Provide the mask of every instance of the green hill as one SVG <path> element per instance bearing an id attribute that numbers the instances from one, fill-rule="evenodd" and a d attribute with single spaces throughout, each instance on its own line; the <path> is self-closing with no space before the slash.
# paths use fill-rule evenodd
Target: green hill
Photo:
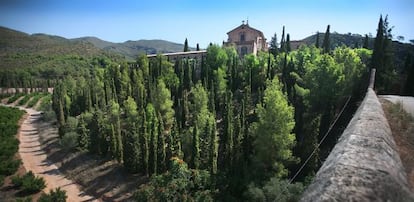
<path id="1" fill-rule="evenodd" d="M 135 59 L 139 53 L 145 53 L 150 54 L 183 51 L 185 45 L 161 40 L 149 40 L 127 41 L 123 43 L 114 43 L 102 40 L 95 37 L 85 37 L 73 39 L 68 39 L 58 36 L 43 34 L 34 34 L 30 35 L 25 33 L 0 26 L 0 58 L 2 62 L 0 68 L 9 68 L 37 66 L 45 61 L 50 62 L 50 58 L 67 56 L 87 58 L 100 57 L 114 57 L 118 55 L 125 58 L 130 61 Z"/>
<path id="2" fill-rule="evenodd" d="M 121 43 L 114 43 L 102 40 L 98 38 L 94 37 L 81 37 L 83 38 L 71 39 L 74 41 L 88 42 L 101 49 L 114 53 L 122 55 L 128 60 L 134 60 L 140 53 L 151 54 L 161 53 L 176 52 L 183 51 L 185 45 L 162 40 L 148 40 L 128 41 Z"/>

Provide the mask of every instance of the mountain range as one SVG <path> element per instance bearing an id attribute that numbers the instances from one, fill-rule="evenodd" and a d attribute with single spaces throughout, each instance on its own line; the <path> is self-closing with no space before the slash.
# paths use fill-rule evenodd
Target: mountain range
<path id="1" fill-rule="evenodd" d="M 105 41 L 95 37 L 86 37 L 71 39 L 67 39 L 63 37 L 44 34 L 32 34 L 32 35 L 0 26 L 0 58 L 6 54 L 13 54 L 17 53 L 22 54 L 28 53 L 45 54 L 72 54 L 84 56 L 107 54 L 116 54 L 124 57 L 130 61 L 135 60 L 138 54 L 142 53 L 147 54 L 163 53 L 183 51 L 185 45 L 163 40 L 146 40 L 128 41 L 121 43 L 116 43 Z"/>

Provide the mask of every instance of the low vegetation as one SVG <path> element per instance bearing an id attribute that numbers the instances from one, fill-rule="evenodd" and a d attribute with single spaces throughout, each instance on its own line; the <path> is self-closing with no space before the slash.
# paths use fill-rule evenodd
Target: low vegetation
<path id="1" fill-rule="evenodd" d="M 24 112 L 16 108 L 13 108 L 0 106 L 0 132 L 1 130 L 0 137 L 0 185 L 4 184 L 3 183 L 3 179 L 7 176 L 14 174 L 17 170 L 20 165 L 21 161 L 15 158 L 15 154 L 18 150 L 18 146 L 19 142 L 15 136 L 17 133 L 18 127 L 18 122 L 24 113 Z"/>
<path id="2" fill-rule="evenodd" d="M 401 160 L 407 174 L 408 179 L 406 180 L 410 183 L 411 190 L 414 190 L 414 160 L 413 156 L 414 148 L 414 117 L 406 112 L 403 108 L 401 103 L 394 104 L 390 102 L 385 100 L 381 100 L 384 110 L 384 112 L 388 121 L 395 141 L 400 155 Z"/>
<path id="3" fill-rule="evenodd" d="M 11 97 L 8 99 L 7 103 L 9 104 L 13 103 L 21 97 L 25 95 L 22 93 L 17 93 L 15 94 Z"/>
<path id="4" fill-rule="evenodd" d="M 38 202 L 65 202 L 67 198 L 66 191 L 61 189 L 59 186 L 58 188 L 49 191 L 49 194 L 43 193 L 42 194 L 38 200 Z"/>
<path id="5" fill-rule="evenodd" d="M 30 108 L 35 106 L 39 101 L 40 100 L 45 96 L 48 94 L 46 93 L 34 93 L 31 100 L 27 103 L 27 107 L 29 107 Z"/>
<path id="6" fill-rule="evenodd" d="M 39 192 L 45 188 L 46 186 L 44 179 L 40 177 L 35 176 L 32 171 L 30 171 L 28 172 L 22 176 L 18 176 L 18 175 L 12 177 L 12 182 L 15 186 L 16 188 L 21 189 L 21 192 L 25 194 L 31 194 Z"/>
<path id="7" fill-rule="evenodd" d="M 32 93 L 29 93 L 31 94 L 27 94 L 23 95 L 23 98 L 19 100 L 20 101 L 16 104 L 19 106 L 23 106 L 27 104 L 26 103 L 36 94 Z"/>

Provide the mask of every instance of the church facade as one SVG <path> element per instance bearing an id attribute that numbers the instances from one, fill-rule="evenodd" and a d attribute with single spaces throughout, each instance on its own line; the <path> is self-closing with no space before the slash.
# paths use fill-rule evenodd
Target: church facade
<path id="1" fill-rule="evenodd" d="M 249 26 L 248 21 L 245 25 L 244 20 L 241 25 L 232 30 L 227 33 L 228 37 L 228 38 L 227 42 L 224 42 L 223 45 L 228 46 L 234 46 L 236 49 L 239 55 L 242 57 L 247 54 L 254 53 L 252 54 L 256 55 L 258 51 L 267 51 L 268 49 L 268 45 L 264 36 L 262 32 L 256 29 Z"/>

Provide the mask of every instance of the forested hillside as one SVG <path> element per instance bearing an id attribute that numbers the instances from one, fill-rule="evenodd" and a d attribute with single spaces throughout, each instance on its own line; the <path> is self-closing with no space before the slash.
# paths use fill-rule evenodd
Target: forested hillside
<path id="1" fill-rule="evenodd" d="M 330 36 L 331 43 L 330 44 L 330 48 L 333 49 L 337 47 L 343 46 L 359 48 L 363 47 L 373 50 L 374 46 L 375 37 L 363 36 L 359 34 L 353 34 L 349 33 L 347 34 L 331 33 Z M 414 55 L 414 46 L 413 44 L 398 42 L 400 41 L 392 40 L 392 50 L 395 57 L 393 57 L 396 68 L 400 72 L 404 73 L 405 65 L 406 58 L 410 55 Z M 315 45 L 315 47 L 319 37 L 319 46 L 322 46 L 322 40 L 325 34 L 324 33 L 320 33 L 307 37 L 301 41 L 308 46 L 311 45 Z"/>
<path id="2" fill-rule="evenodd" d="M 130 61 L 134 61 L 139 54 L 154 54 L 161 53 L 178 52 L 183 51 L 185 45 L 181 44 L 173 43 L 168 41 L 162 40 L 148 40 L 128 41 L 121 43 L 115 43 L 104 41 L 94 37 L 85 37 L 81 38 L 73 39 L 73 41 L 78 41 L 89 42 L 93 44 L 94 46 L 107 51 L 125 56 L 126 59 Z"/>
<path id="3" fill-rule="evenodd" d="M 102 41 L 96 38 L 90 38 L 68 39 L 62 37 L 43 34 L 36 34 L 30 35 L 3 27 L 0 27 L 0 87 L 51 87 L 55 85 L 57 79 L 60 79 L 68 75 L 78 76 L 84 74 L 88 67 L 92 64 L 105 63 L 104 60 L 116 61 L 135 60 L 139 53 L 147 53 L 183 51 L 184 45 L 177 44 L 160 40 L 154 40 L 128 41 L 120 44 Z"/>

